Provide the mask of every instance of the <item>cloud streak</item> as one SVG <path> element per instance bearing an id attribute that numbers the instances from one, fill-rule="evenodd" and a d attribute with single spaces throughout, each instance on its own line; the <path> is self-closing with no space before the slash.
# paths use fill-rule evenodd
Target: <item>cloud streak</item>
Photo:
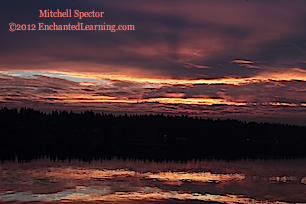
<path id="1" fill-rule="evenodd" d="M 229 77 L 209 79 L 184 79 L 162 78 L 135 77 L 124 75 L 107 74 L 89 73 L 83 73 L 61 72 L 54 72 L 64 76 L 68 76 L 77 78 L 92 79 L 108 80 L 115 81 L 124 81 L 132 83 L 156 84 L 181 85 L 185 85 L 208 84 L 216 84 L 237 85 L 241 85 L 245 84 L 266 82 L 273 81 L 306 81 L 306 72 L 302 69 L 298 68 L 294 68 L 288 71 L 274 72 L 268 72 L 256 75 L 252 77 Z"/>

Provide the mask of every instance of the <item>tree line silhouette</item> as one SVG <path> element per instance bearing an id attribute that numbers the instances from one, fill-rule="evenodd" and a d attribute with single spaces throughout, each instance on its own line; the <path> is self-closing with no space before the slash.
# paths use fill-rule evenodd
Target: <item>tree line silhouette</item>
<path id="1" fill-rule="evenodd" d="M 43 156 L 49 156 L 65 158 L 76 158 L 91 159 L 97 157 L 109 157 L 113 156 L 151 158 L 174 158 L 181 159 L 189 157 L 222 158 L 232 159 L 236 158 L 279 157 L 304 157 L 305 153 L 303 149 L 306 143 L 306 127 L 293 125 L 250 122 L 245 122 L 232 119 L 222 120 L 205 119 L 200 117 L 174 116 L 160 114 L 154 115 L 122 115 L 102 114 L 89 111 L 78 113 L 57 110 L 47 113 L 27 108 L 11 109 L 4 107 L 0 111 L 1 134 L 0 139 L 0 159 L 14 159 L 16 155 L 20 158 L 37 158 Z"/>

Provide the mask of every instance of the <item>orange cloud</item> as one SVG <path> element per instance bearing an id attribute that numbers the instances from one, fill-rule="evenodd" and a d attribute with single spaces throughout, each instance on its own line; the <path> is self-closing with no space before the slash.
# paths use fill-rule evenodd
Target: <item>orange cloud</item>
<path id="1" fill-rule="evenodd" d="M 144 99 L 141 101 L 146 102 L 157 102 L 167 104 L 180 104 L 199 105 L 225 105 L 244 106 L 248 104 L 244 102 L 238 102 L 230 101 L 222 99 L 204 98 L 151 98 L 149 99 Z"/>
<path id="2" fill-rule="evenodd" d="M 249 60 L 245 60 L 235 59 L 237 60 L 233 60 L 232 63 L 243 64 L 252 64 L 255 63 Z"/>
<path id="3" fill-rule="evenodd" d="M 276 106 L 284 106 L 295 107 L 299 105 L 294 103 L 279 102 L 273 102 L 269 103 L 269 105 Z"/>
<path id="4" fill-rule="evenodd" d="M 209 67 L 204 65 L 189 63 L 184 63 L 183 66 L 187 68 L 194 68 L 203 69 L 207 69 L 211 67 Z"/>
<path id="5" fill-rule="evenodd" d="M 87 79 L 96 79 L 112 81 L 123 81 L 132 83 L 149 84 L 153 84 L 161 86 L 162 85 L 182 85 L 211 84 L 216 84 L 237 85 L 241 85 L 245 84 L 265 82 L 272 81 L 296 81 L 294 80 L 306 81 L 306 72 L 303 70 L 298 68 L 294 68 L 288 71 L 278 72 L 264 72 L 252 77 L 229 77 L 210 79 L 182 79 L 160 78 L 136 77 L 126 75 L 110 74 L 103 74 L 79 72 L 53 72 L 56 73 L 61 74 L 64 76 Z"/>
<path id="6" fill-rule="evenodd" d="M 248 104 L 244 102 L 234 101 L 229 101 L 224 99 L 202 98 L 160 98 L 138 99 L 120 98 L 108 96 L 100 96 L 88 94 L 79 94 L 69 93 L 62 95 L 60 95 L 50 96 L 45 99 L 51 99 L 57 101 L 62 101 L 66 103 L 79 103 L 83 102 L 100 103 L 148 103 L 155 102 L 165 104 L 176 104 L 197 105 L 223 105 L 244 106 Z"/>

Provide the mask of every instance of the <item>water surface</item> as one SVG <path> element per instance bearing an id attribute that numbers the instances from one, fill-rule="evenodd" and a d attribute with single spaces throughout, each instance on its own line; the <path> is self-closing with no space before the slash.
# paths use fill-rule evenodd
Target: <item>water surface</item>
<path id="1" fill-rule="evenodd" d="M 35 161 L 25 162 L 3 162 L 0 166 L 0 202 L 50 202 L 54 203 L 63 202 L 131 202 L 140 203 L 154 201 L 164 203 L 187 202 L 196 203 L 200 201 L 209 203 L 213 202 L 222 203 L 306 203 L 306 160 L 245 160 L 237 161 L 205 160 L 199 161 L 191 160 L 187 162 L 157 162 L 151 161 L 115 159 L 90 162 L 84 162 L 76 160 L 68 161 L 51 161 L 47 158 Z"/>

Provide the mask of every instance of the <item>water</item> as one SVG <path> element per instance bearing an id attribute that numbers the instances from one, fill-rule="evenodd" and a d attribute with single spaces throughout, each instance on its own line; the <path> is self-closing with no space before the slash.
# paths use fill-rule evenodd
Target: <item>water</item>
<path id="1" fill-rule="evenodd" d="M 90 162 L 82 162 L 77 160 L 67 161 L 51 161 L 47 159 L 42 159 L 37 161 L 23 162 L 4 162 L 0 164 L 0 202 L 51 202 L 55 203 L 64 202 L 124 202 L 147 203 L 153 201 L 161 203 L 195 203 L 199 202 L 218 203 L 306 203 L 306 160 L 254 160 L 232 161 L 210 160 L 179 162 L 158 162 L 138 160 L 129 160 L 115 159 Z"/>

